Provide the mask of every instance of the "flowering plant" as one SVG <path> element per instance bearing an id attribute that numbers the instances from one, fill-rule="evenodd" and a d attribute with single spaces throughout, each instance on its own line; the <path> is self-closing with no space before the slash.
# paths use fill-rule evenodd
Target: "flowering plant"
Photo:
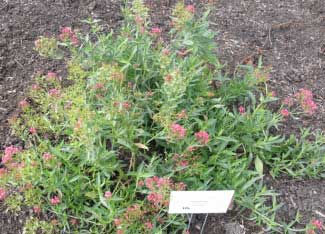
<path id="1" fill-rule="evenodd" d="M 136 0 L 124 10 L 126 20 L 119 33 L 101 34 L 97 22 L 89 21 L 92 27 L 90 35 L 83 35 L 68 27 L 62 28 L 59 40 L 42 38 L 35 46 L 41 55 L 56 58 L 68 48 L 71 52 L 66 82 L 54 71 L 36 75 L 27 97 L 20 102 L 21 114 L 11 120 L 13 131 L 25 142 L 22 149 L 12 146 L 7 147 L 1 159 L 0 178 L 0 197 L 9 207 L 14 198 L 23 194 L 25 204 L 33 209 L 36 216 L 46 212 L 50 217 L 48 230 L 83 233 L 176 233 L 186 229 L 185 217 L 167 214 L 170 190 L 236 189 L 236 204 L 251 210 L 253 218 L 275 230 L 284 227 L 260 213 L 266 212 L 265 196 L 274 195 L 262 186 L 263 167 L 268 166 L 273 176 L 277 176 L 279 172 L 288 172 L 292 176 L 316 176 L 320 172 L 324 172 L 324 159 L 320 156 L 324 138 L 320 133 L 313 143 L 293 137 L 288 139 L 272 134 L 277 129 L 288 112 L 272 113 L 267 104 L 276 100 L 266 89 L 267 75 L 261 67 L 246 66 L 244 75 L 230 79 L 221 74 L 221 66 L 215 53 L 214 33 L 209 29 L 208 12 L 201 17 L 197 17 L 194 5 L 177 4 L 173 13 L 169 43 L 162 40 L 164 31 L 151 25 L 147 7 L 140 0 Z M 295 96 L 308 112 L 315 111 L 310 94 L 305 93 Z M 26 224 L 26 230 L 32 230 L 33 226 L 41 229 L 40 220 L 30 219 Z"/>

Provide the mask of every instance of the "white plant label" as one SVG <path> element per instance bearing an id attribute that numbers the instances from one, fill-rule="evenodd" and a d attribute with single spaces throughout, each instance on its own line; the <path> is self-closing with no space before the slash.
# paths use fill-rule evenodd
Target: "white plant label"
<path id="1" fill-rule="evenodd" d="M 172 191 L 170 196 L 169 213 L 172 214 L 191 214 L 226 213 L 232 201 L 234 194 L 234 190 L 222 190 L 218 191 Z"/>

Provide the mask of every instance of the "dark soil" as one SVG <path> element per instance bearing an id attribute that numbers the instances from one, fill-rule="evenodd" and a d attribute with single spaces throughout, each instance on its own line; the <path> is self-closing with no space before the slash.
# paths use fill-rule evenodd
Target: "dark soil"
<path id="1" fill-rule="evenodd" d="M 270 80 L 271 88 L 276 92 L 278 97 L 282 98 L 294 92 L 300 88 L 308 88 L 313 90 L 319 109 L 317 114 L 311 117 L 303 117 L 299 120 L 289 121 L 281 131 L 288 133 L 295 133 L 299 127 L 305 126 L 325 131 L 325 123 L 325 4 L 324 0 L 310 0 L 306 1 L 296 0 L 247 0 L 243 1 L 233 0 L 212 0 L 214 10 L 210 19 L 215 23 L 211 27 L 218 32 L 217 41 L 219 45 L 218 53 L 222 62 L 227 64 L 227 73 L 233 73 L 238 65 L 249 60 L 256 62 L 258 56 L 262 54 L 264 65 L 272 67 Z M 10 134 L 7 119 L 14 115 L 17 109 L 17 102 L 23 98 L 25 88 L 31 83 L 32 77 L 37 71 L 54 71 L 64 75 L 65 66 L 62 61 L 52 61 L 41 58 L 33 50 L 34 42 L 39 36 L 44 34 L 57 35 L 61 27 L 68 26 L 75 28 L 84 28 L 80 20 L 91 16 L 102 20 L 105 30 L 116 27 L 122 19 L 120 13 L 120 1 L 106 0 L 31 0 L 27 1 L 15 0 L 0 0 L 0 151 L 4 146 L 17 142 Z M 294 220 L 297 210 L 301 215 L 302 224 L 308 223 L 312 218 L 325 218 L 325 180 L 311 180 L 299 181 L 283 179 L 276 180 L 268 181 L 269 186 L 279 193 L 278 201 L 285 204 L 278 212 L 278 220 L 289 221 Z M 254 227 L 253 223 L 244 219 L 234 211 L 226 215 L 214 215 L 209 217 L 205 233 L 215 234 L 265 233 L 262 229 Z M 22 224 L 29 212 L 22 212 L 16 215 L 4 213 L 5 208 L 0 206 L 0 234 L 17 234 L 21 233 Z M 169 0 L 159 1 L 147 0 L 148 5 L 152 8 L 153 24 L 167 30 L 170 23 L 166 17 L 176 0 Z M 193 231 L 202 219 L 201 215 L 198 220 L 193 223 Z M 199 6 L 204 1 L 185 1 Z"/>
<path id="2" fill-rule="evenodd" d="M 50 35 L 57 36 L 61 27 L 69 26 L 75 29 L 82 28 L 85 24 L 79 21 L 84 20 L 91 16 L 102 20 L 102 24 L 106 30 L 114 26 L 118 25 L 121 20 L 120 11 L 120 1 L 110 0 L 103 0 L 91 1 L 61 0 L 57 1 L 51 0 L 31 0 L 27 1 L 15 0 L 6 1 L 0 0 L 0 144 L 0 148 L 11 143 L 13 139 L 9 135 L 8 121 L 7 120 L 16 110 L 18 101 L 23 98 L 25 88 L 30 84 L 33 74 L 39 71 L 46 73 L 49 71 L 63 72 L 65 68 L 63 61 L 54 61 L 41 58 L 33 49 L 35 40 L 42 35 Z"/>
<path id="3" fill-rule="evenodd" d="M 318 113 L 311 118 L 309 117 L 302 118 L 298 121 L 291 122 L 285 126 L 285 132 L 296 132 L 301 127 L 310 127 L 313 129 L 325 129 L 325 54 L 325 4 L 324 0 L 310 0 L 306 1 L 296 0 L 249 0 L 245 1 L 229 0 L 218 0 L 211 20 L 216 24 L 213 26 L 219 33 L 217 40 L 219 47 L 219 55 L 222 62 L 228 64 L 229 72 L 234 71 L 237 65 L 249 60 L 256 62 L 260 54 L 263 56 L 263 65 L 272 67 L 270 80 L 270 86 L 276 93 L 278 97 L 282 98 L 297 91 L 300 88 L 307 88 L 313 91 L 317 103 L 319 108 Z"/>

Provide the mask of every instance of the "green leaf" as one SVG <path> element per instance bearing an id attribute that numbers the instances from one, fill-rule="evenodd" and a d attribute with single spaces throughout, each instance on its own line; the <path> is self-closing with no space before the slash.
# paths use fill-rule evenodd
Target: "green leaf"
<path id="1" fill-rule="evenodd" d="M 258 156 L 255 158 L 255 166 L 256 170 L 260 176 L 263 176 L 263 163 Z"/>
<path id="2" fill-rule="evenodd" d="M 86 192 L 85 195 L 87 197 L 93 199 L 97 198 L 97 193 L 94 191 L 89 191 L 91 192 Z"/>

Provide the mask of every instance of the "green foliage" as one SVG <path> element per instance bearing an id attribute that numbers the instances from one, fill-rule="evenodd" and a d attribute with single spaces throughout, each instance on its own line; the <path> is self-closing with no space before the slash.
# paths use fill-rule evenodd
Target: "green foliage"
<path id="1" fill-rule="evenodd" d="M 41 221 L 36 218 L 29 218 L 26 222 L 23 229 L 23 233 L 26 234 L 34 234 L 38 233 L 43 234 L 51 234 L 55 233 L 55 227 L 51 224 L 44 221 Z"/>
<path id="2" fill-rule="evenodd" d="M 162 42 L 160 29 L 150 29 L 148 10 L 140 1 L 134 1 L 132 7 L 123 10 L 126 20 L 119 33 L 102 34 L 97 22 L 91 20 L 83 21 L 92 25 L 91 33 L 78 38 L 70 28 L 66 30 L 71 38 L 59 43 L 43 38 L 37 49 L 42 55 L 57 58 L 64 46 L 71 50 L 71 57 L 68 62 L 67 84 L 63 85 L 61 80 L 56 74 L 38 75 L 28 95 L 28 103 L 23 103 L 22 114 L 12 121 L 13 130 L 25 143 L 24 150 L 10 154 L 12 158 L 6 165 L 8 171 L 0 182 L 0 186 L 30 187 L 21 191 L 27 206 L 38 207 L 52 214 L 59 220 L 58 228 L 66 232 L 87 233 L 176 233 L 186 228 L 184 217 L 167 215 L 169 190 L 195 190 L 234 189 L 236 193 L 235 201 L 241 209 L 251 209 L 251 219 L 273 231 L 292 230 L 291 225 L 278 224 L 275 215 L 279 206 L 276 202 L 276 192 L 267 190 L 263 183 L 263 175 L 269 170 L 274 177 L 283 172 L 295 177 L 324 177 L 324 136 L 318 134 L 315 141 L 309 141 L 310 133 L 306 130 L 299 139 L 293 136 L 288 139 L 273 134 L 283 120 L 280 114 L 271 112 L 268 105 L 277 99 L 267 93 L 267 71 L 261 65 L 257 67 L 247 66 L 232 79 L 223 75 L 215 51 L 214 33 L 209 29 L 208 12 L 200 18 L 182 4 L 177 4 L 173 14 L 174 27 L 170 33 L 170 43 Z M 29 219 L 25 226 L 25 233 L 34 233 L 42 227 L 44 233 L 50 233 L 51 227 L 35 219 Z M 18 201 L 9 195 L 8 201 Z M 16 207 L 16 202 L 10 202 L 11 206 Z M 11 165 L 12 161 L 20 164 Z"/>

